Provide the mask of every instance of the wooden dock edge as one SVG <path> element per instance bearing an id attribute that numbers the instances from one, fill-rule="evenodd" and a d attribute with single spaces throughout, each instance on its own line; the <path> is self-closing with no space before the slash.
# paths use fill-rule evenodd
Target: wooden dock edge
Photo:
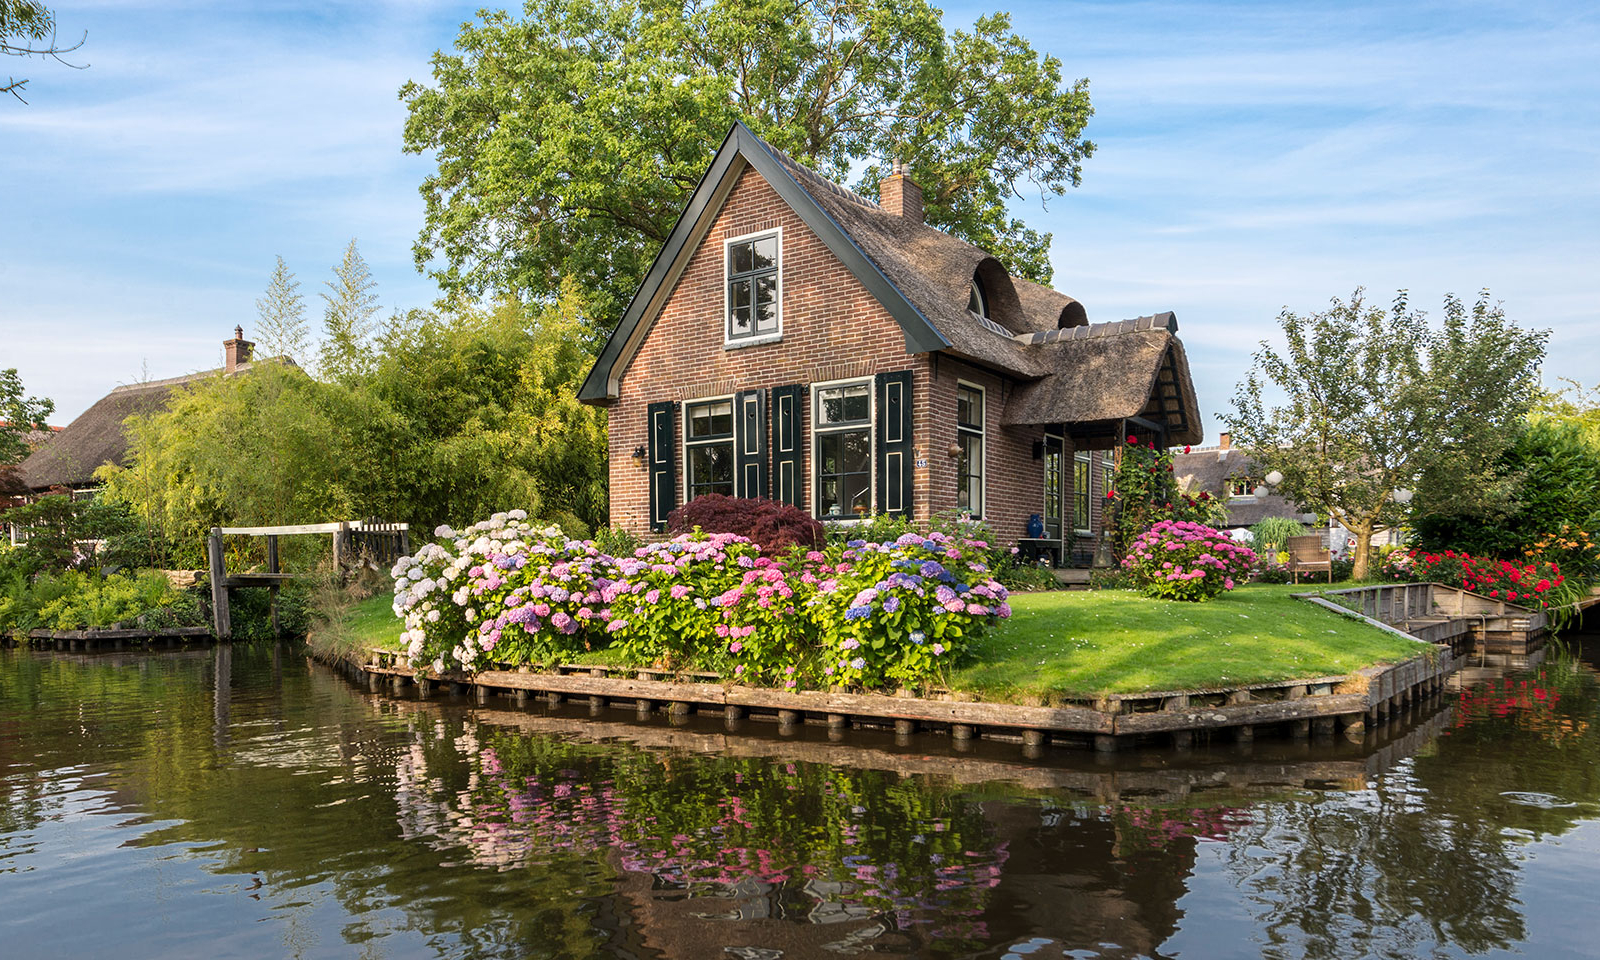
<path id="1" fill-rule="evenodd" d="M 1457 661 L 1448 647 L 1440 645 L 1400 663 L 1370 666 L 1349 675 L 1186 691 L 1167 691 L 1102 698 L 1093 704 L 1046 706 L 842 691 L 788 691 L 730 683 L 705 675 L 678 678 L 662 671 L 627 670 L 632 676 L 615 676 L 622 668 L 564 665 L 553 672 L 521 668 L 438 674 L 409 667 L 395 651 L 373 649 L 365 663 L 347 659 L 330 663 L 377 690 L 386 678 L 396 692 L 414 684 L 424 697 L 441 683 L 462 692 L 473 689 L 482 704 L 492 695 L 513 696 L 519 704 L 538 696 L 556 704 L 567 699 L 586 699 L 596 711 L 608 706 L 633 706 L 641 716 L 664 710 L 671 716 L 717 712 L 732 720 L 754 715 L 775 716 L 781 725 L 825 721 L 831 729 L 855 725 L 891 727 L 898 733 L 937 732 L 961 741 L 977 737 L 1020 741 L 1035 748 L 1046 743 L 1091 744 L 1098 751 L 1112 751 L 1154 734 L 1169 738 L 1179 748 L 1191 745 L 1195 733 L 1229 732 L 1238 741 L 1252 741 L 1258 728 L 1296 738 L 1328 739 L 1341 730 L 1347 739 L 1361 743 L 1380 723 L 1396 721 L 1413 708 L 1440 698 Z"/>

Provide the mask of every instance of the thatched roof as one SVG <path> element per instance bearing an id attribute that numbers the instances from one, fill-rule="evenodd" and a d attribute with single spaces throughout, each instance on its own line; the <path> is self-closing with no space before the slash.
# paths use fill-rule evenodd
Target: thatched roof
<path id="1" fill-rule="evenodd" d="M 998 261 L 984 250 L 927 225 L 883 211 L 870 200 L 840 186 L 774 151 L 790 174 L 949 343 L 947 351 L 1025 378 L 1039 377 L 1049 373 L 1013 335 L 1034 331 L 1012 281 Z M 967 310 L 969 291 L 975 273 L 983 279 L 993 322 L 987 324 Z"/>
<path id="2" fill-rule="evenodd" d="M 1227 498 L 1227 482 L 1235 478 L 1250 479 L 1260 484 L 1263 474 L 1254 461 L 1239 450 L 1210 447 L 1173 455 L 1174 473 L 1180 484 L 1192 491 L 1206 491 L 1217 497 Z M 1298 505 L 1278 494 L 1270 492 L 1259 496 L 1225 499 L 1230 527 L 1249 527 L 1269 517 L 1288 517 L 1307 523 L 1315 523 L 1315 513 L 1299 509 Z"/>
<path id="3" fill-rule="evenodd" d="M 1169 444 L 1197 443 L 1203 432 L 1183 344 L 1171 331 L 1176 321 L 1168 314 L 1129 321 L 1091 325 L 1033 335 L 1039 339 L 1033 349 L 1050 363 L 1052 375 L 1018 387 L 1005 406 L 1001 422 L 1013 425 L 1037 425 L 1110 421 L 1138 416 L 1167 426 Z"/>
<path id="4" fill-rule="evenodd" d="M 124 467 L 129 444 L 122 425 L 129 416 L 156 412 L 166 408 L 174 388 L 204 377 L 218 375 L 219 369 L 180 377 L 116 387 L 58 433 L 51 441 L 24 460 L 20 468 L 25 483 L 35 491 L 58 486 L 81 487 L 94 484 L 93 472 L 107 462 Z"/>
<path id="5" fill-rule="evenodd" d="M 1043 332 L 1088 325 L 1086 310 L 1078 301 L 1049 287 L 1021 278 L 1012 279 L 1032 331 Z"/>

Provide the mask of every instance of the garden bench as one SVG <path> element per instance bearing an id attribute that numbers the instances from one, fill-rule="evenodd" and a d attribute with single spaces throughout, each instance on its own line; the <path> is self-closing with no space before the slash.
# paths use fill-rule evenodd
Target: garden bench
<path id="1" fill-rule="evenodd" d="M 1326 569 L 1328 576 L 1328 582 L 1332 583 L 1331 552 L 1322 545 L 1320 536 L 1316 535 L 1288 537 L 1285 546 L 1289 555 L 1289 568 L 1296 584 L 1301 573 Z"/>

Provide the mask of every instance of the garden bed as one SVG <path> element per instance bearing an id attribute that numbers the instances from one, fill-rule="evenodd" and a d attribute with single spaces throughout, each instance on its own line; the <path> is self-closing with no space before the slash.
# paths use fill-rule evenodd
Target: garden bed
<path id="1" fill-rule="evenodd" d="M 974 639 L 968 662 L 946 675 L 951 691 L 988 701 L 1045 705 L 1112 694 L 1233 689 L 1290 680 L 1346 676 L 1371 665 L 1407 660 L 1428 647 L 1291 597 L 1306 587 L 1250 584 L 1203 603 L 1153 600 L 1131 591 L 1056 592 L 1014 595 L 1012 620 Z M 390 613 L 391 597 L 380 595 L 361 602 L 346 622 L 346 648 L 399 648 L 400 624 Z M 573 662 L 623 667 L 614 648 L 572 658 Z"/>

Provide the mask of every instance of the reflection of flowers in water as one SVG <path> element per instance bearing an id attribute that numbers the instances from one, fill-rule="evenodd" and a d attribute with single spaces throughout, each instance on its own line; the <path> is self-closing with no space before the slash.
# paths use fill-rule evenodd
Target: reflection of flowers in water
<path id="1" fill-rule="evenodd" d="M 1008 853 L 983 820 L 959 803 L 951 812 L 907 809 L 932 792 L 928 784 L 875 774 L 753 761 L 728 777 L 719 770 L 741 762 L 702 757 L 672 770 L 652 756 L 636 770 L 610 769 L 604 779 L 569 768 L 597 757 L 543 757 L 535 764 L 513 762 L 468 733 L 454 740 L 450 764 L 469 759 L 465 788 L 447 789 L 442 778 L 430 774 L 430 750 L 419 740 L 397 761 L 397 797 L 402 835 L 440 849 L 465 850 L 473 865 L 501 870 L 575 860 L 605 861 L 627 873 L 649 874 L 656 885 L 682 890 L 695 897 L 729 898 L 771 894 L 780 888 L 809 900 L 808 919 L 820 923 L 877 915 L 896 928 L 935 923 L 934 935 L 959 940 L 986 935 L 978 916 L 999 879 Z M 884 790 L 897 790 L 892 803 L 879 796 Z M 873 818 L 871 808 L 893 819 Z"/>
<path id="2" fill-rule="evenodd" d="M 1578 715 L 1563 714 L 1556 709 L 1563 697 L 1558 684 L 1567 678 L 1568 672 L 1558 670 L 1555 678 L 1548 677 L 1546 670 L 1540 670 L 1535 678 L 1514 680 L 1509 678 L 1462 689 L 1456 707 L 1455 719 L 1450 728 L 1443 732 L 1447 736 L 1457 730 L 1488 719 L 1513 719 L 1518 727 L 1531 730 L 1550 742 L 1557 743 L 1581 739 L 1589 729 L 1589 722 Z"/>
<path id="3" fill-rule="evenodd" d="M 1160 849 L 1179 837 L 1207 841 L 1222 841 L 1240 826 L 1250 822 L 1249 812 L 1241 808 L 1229 807 L 1173 809 L 1136 807 L 1125 805 L 1113 811 L 1113 816 L 1120 823 L 1119 846 L 1141 849 Z"/>

